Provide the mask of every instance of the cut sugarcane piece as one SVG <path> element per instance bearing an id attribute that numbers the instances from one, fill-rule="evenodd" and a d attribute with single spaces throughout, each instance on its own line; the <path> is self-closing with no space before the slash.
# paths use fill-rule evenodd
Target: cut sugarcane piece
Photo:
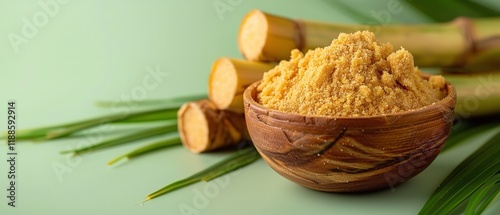
<path id="1" fill-rule="evenodd" d="M 260 80 L 262 77 L 262 71 L 267 71 L 273 68 L 274 64 L 268 64 L 227 58 L 223 57 L 215 61 L 212 67 L 208 84 L 209 99 L 216 105 L 218 109 L 227 110 L 243 113 L 243 93 L 246 88 L 256 80 Z"/>
<path id="2" fill-rule="evenodd" d="M 297 48 L 301 49 L 303 39 L 297 22 L 290 19 L 266 13 L 259 10 L 253 10 L 245 16 L 240 26 L 238 37 L 238 43 L 240 51 L 242 52 L 246 59 L 253 61 L 277 61 L 290 58 L 290 50 Z M 335 35 L 331 35 L 330 42 L 333 37 Z"/>
<path id="3" fill-rule="evenodd" d="M 178 113 L 178 129 L 183 145 L 189 150 L 196 153 L 204 152 L 231 146 L 234 145 L 248 137 L 244 116 L 244 114 L 227 111 L 217 109 L 215 105 L 208 100 L 200 100 L 200 101 L 185 103 L 180 109 Z"/>
<path id="4" fill-rule="evenodd" d="M 351 33 L 361 30 L 368 30 L 375 33 L 379 41 L 391 43 L 396 50 L 402 47 L 410 51 L 415 59 L 415 65 L 422 67 L 449 67 L 458 70 L 487 70 L 500 66 L 500 61 L 497 60 L 500 55 L 500 28 L 496 28 L 500 23 L 500 18 L 489 18 L 477 19 L 459 18 L 452 22 L 448 23 L 409 25 L 386 25 L 380 26 L 350 25 L 304 20 L 295 20 L 273 15 L 257 10 L 253 10 L 246 15 L 240 26 L 238 41 L 239 47 L 246 59 L 253 61 L 276 61 L 289 59 L 291 49 L 298 49 L 304 52 L 308 50 L 329 45 L 333 38 L 337 37 L 339 33 Z"/>

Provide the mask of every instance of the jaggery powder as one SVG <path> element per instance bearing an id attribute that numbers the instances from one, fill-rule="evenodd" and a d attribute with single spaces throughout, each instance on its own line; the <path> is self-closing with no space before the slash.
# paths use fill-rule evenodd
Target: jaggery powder
<path id="1" fill-rule="evenodd" d="M 402 48 L 394 53 L 391 44 L 378 42 L 374 34 L 368 31 L 364 31 L 351 34 L 340 34 L 338 38 L 333 40 L 330 46 L 308 51 L 305 55 L 298 50 L 292 50 L 290 61 L 282 61 L 273 69 L 265 73 L 262 81 L 258 88 L 258 102 L 268 108 L 297 114 L 323 116 L 366 116 L 387 114 L 410 110 L 429 105 L 442 99 L 445 95 L 445 79 L 441 76 L 432 76 L 427 80 L 421 78 L 419 70 L 414 66 L 413 56 L 406 50 Z"/>

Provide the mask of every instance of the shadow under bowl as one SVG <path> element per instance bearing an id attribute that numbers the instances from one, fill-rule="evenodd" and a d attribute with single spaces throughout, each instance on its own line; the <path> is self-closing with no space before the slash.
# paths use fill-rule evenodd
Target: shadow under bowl
<path id="1" fill-rule="evenodd" d="M 331 192 L 360 192 L 391 188 L 405 182 L 419 173 L 429 166 L 439 153 L 448 137 L 453 123 L 453 114 L 456 98 L 456 93 L 454 87 L 447 83 L 446 89 L 447 93 L 443 99 L 433 104 L 417 109 L 392 114 L 358 117 L 334 117 L 299 115 L 266 108 L 257 102 L 257 87 L 260 82 L 256 82 L 249 86 L 244 93 L 245 117 L 249 134 L 257 150 L 270 167 L 286 178 L 298 184 L 315 190 Z"/>

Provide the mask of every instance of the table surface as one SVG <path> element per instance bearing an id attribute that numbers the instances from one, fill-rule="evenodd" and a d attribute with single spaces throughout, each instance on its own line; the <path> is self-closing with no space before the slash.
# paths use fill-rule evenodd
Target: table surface
<path id="1" fill-rule="evenodd" d="M 0 8 L 0 102 L 0 123 L 6 124 L 7 101 L 15 99 L 17 106 L 17 124 L 20 129 L 67 122 L 117 112 L 116 108 L 97 107 L 94 102 L 103 100 L 122 101 L 165 98 L 174 96 L 206 93 L 208 75 L 212 62 L 222 56 L 241 58 L 236 41 L 238 27 L 244 14 L 255 8 L 289 17 L 345 23 L 356 23 L 349 15 L 328 1 L 245 1 L 241 0 L 185 1 L 96 1 L 40 0 L 36 1 L 2 1 Z M 261 160 L 215 181 L 197 184 L 158 198 L 143 205 L 136 204 L 149 193 L 167 184 L 196 172 L 221 159 L 225 154 L 220 152 L 196 155 L 180 147 L 155 152 L 143 157 L 111 167 L 104 164 L 111 158 L 150 142 L 153 138 L 73 158 L 58 152 L 106 138 L 99 129 L 79 137 L 38 143 L 18 142 L 16 208 L 8 207 L 6 197 L 0 199 L 0 214 L 267 214 L 416 214 L 439 183 L 459 162 L 478 146 L 476 141 L 440 155 L 430 167 L 408 182 L 391 190 L 360 194 L 336 194 L 313 191 L 294 184 L 278 175 Z M 422 22 L 429 21 L 400 1 L 404 13 L 392 14 L 385 24 L 400 22 Z M 387 9 L 386 2 L 358 1 L 348 1 L 358 6 L 357 10 L 377 20 L 374 14 Z M 7 146 L 0 146 L 0 194 L 6 194 L 8 169 Z M 115 126 L 98 128 L 108 133 L 116 134 L 128 132 L 132 129 Z M 154 85 L 144 89 L 144 78 L 156 74 Z M 498 202 L 488 213 L 500 209 Z"/>

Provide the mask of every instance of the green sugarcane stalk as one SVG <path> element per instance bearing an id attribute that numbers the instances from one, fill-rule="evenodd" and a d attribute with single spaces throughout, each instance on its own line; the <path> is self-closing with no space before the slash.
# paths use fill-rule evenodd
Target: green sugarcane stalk
<path id="1" fill-rule="evenodd" d="M 277 61 L 289 59 L 291 50 L 298 49 L 303 52 L 320 47 L 328 46 L 341 33 L 352 33 L 362 30 L 368 30 L 374 32 L 378 40 L 391 43 L 396 50 L 402 47 L 410 51 L 415 59 L 415 65 L 422 67 L 446 67 L 450 70 L 461 71 L 480 71 L 489 70 L 500 67 L 500 27 L 500 18 L 470 18 L 460 17 L 449 23 L 440 23 L 412 25 L 355 25 L 321 22 L 309 20 L 295 20 L 271 14 L 257 10 L 253 10 L 246 15 L 241 24 L 238 39 L 239 47 L 246 59 L 253 61 Z"/>

